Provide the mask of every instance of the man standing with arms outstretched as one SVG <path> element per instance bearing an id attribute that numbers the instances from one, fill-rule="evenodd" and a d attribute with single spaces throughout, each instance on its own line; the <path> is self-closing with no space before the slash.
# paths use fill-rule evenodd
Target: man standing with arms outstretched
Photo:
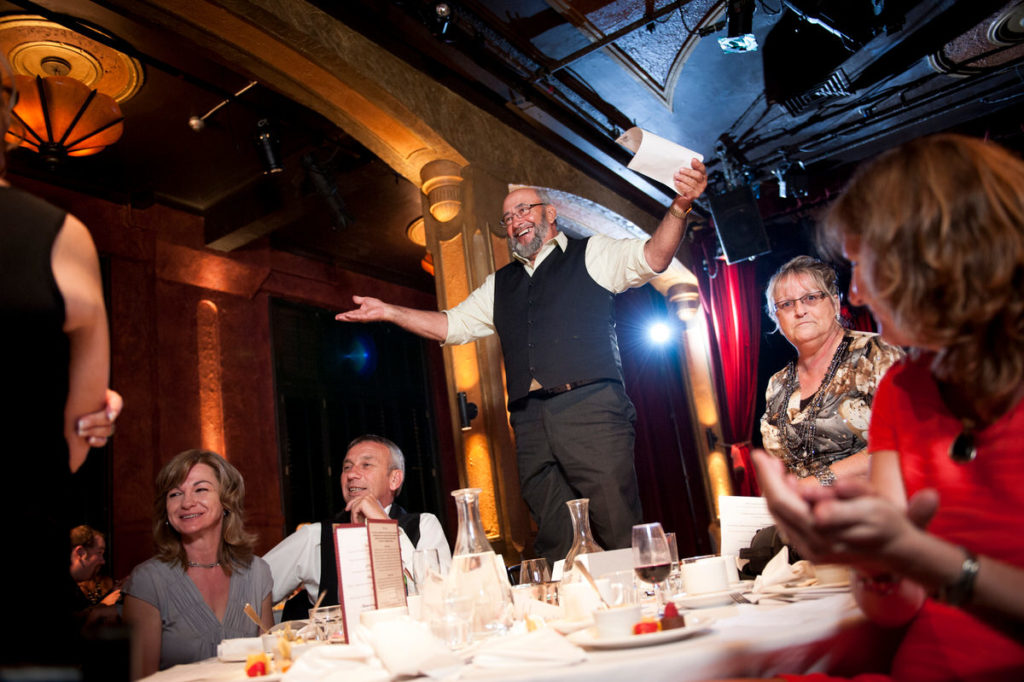
<path id="1" fill-rule="evenodd" d="M 614 295 L 629 288 L 641 286 L 668 267 L 685 232 L 685 216 L 708 184 L 704 165 L 694 158 L 688 167 L 679 168 L 673 179 L 678 194 L 650 239 L 615 239 L 599 235 L 583 239 L 569 238 L 557 228 L 557 210 L 534 188 L 517 189 L 504 198 L 502 222 L 514 260 L 493 274 L 461 303 L 447 311 L 418 310 L 386 303 L 375 298 L 355 296 L 356 309 L 339 314 L 335 319 L 352 322 L 388 321 L 418 335 L 448 344 L 463 344 L 496 332 L 500 337 L 505 365 L 510 417 L 515 436 L 521 491 L 539 528 L 534 544 L 536 553 L 553 561 L 566 557 L 573 533 L 565 501 L 581 497 L 590 497 L 591 525 L 603 546 L 610 549 L 630 546 L 632 525 L 642 522 L 642 515 L 633 461 L 635 411 L 624 391 L 614 317 Z"/>

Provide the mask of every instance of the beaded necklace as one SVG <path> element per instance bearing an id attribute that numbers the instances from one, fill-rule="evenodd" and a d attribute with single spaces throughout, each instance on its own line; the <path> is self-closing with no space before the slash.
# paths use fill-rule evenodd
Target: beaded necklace
<path id="1" fill-rule="evenodd" d="M 785 417 L 791 397 L 798 385 L 797 371 L 795 361 L 789 362 L 785 388 L 785 394 L 774 419 L 775 425 L 782 435 L 781 442 L 788 452 L 790 462 L 804 464 L 815 459 L 816 451 L 814 445 L 817 417 L 827 394 L 827 390 L 846 355 L 852 337 L 845 334 L 833 356 L 802 424 L 792 426 Z M 789 446 L 786 432 L 790 426 L 795 429 L 800 445 L 795 453 Z"/>

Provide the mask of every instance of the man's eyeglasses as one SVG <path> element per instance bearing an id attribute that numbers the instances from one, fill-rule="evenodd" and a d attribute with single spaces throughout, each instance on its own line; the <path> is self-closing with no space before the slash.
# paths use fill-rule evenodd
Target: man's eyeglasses
<path id="1" fill-rule="evenodd" d="M 545 202 L 536 202 L 538 203 L 524 204 L 520 204 L 514 207 L 511 211 L 507 212 L 501 217 L 499 222 L 502 227 L 507 227 L 517 218 L 524 218 L 534 207 L 539 206 L 546 205 Z"/>
<path id="2" fill-rule="evenodd" d="M 776 302 L 774 305 L 775 311 L 791 312 L 795 309 L 794 306 L 798 301 L 807 307 L 814 307 L 820 302 L 829 297 L 828 293 L 821 291 L 809 293 L 796 299 L 790 299 Z"/>

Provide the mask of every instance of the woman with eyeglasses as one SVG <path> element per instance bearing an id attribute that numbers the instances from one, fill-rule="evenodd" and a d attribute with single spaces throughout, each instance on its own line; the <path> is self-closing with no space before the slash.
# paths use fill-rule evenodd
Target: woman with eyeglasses
<path id="1" fill-rule="evenodd" d="M 1024 472 L 1021 462 L 1024 436 L 1024 161 L 994 143 L 956 135 L 937 135 L 906 143 L 861 168 L 825 218 L 826 231 L 853 265 L 850 299 L 869 305 L 886 340 L 913 348 L 906 360 L 891 368 L 878 387 L 869 434 L 870 481 L 842 480 L 833 488 L 801 492 L 775 459 L 755 451 L 759 479 L 778 527 L 805 559 L 850 564 L 855 570 L 854 595 L 866 616 L 881 625 L 907 627 L 890 631 L 900 642 L 889 671 L 896 680 L 1020 680 L 1024 678 Z"/>
<path id="2" fill-rule="evenodd" d="M 766 410 L 760 422 L 764 448 L 785 463 L 788 470 L 799 478 L 801 486 L 830 486 L 840 477 L 867 476 L 869 459 L 866 449 L 866 436 L 874 392 L 878 382 L 892 364 L 903 356 L 901 349 L 884 341 L 876 334 L 846 330 L 840 322 L 840 306 L 834 269 L 810 256 L 798 256 L 785 264 L 771 277 L 766 290 L 767 312 L 784 336 L 796 349 L 798 358 L 770 378 L 766 393 Z"/>

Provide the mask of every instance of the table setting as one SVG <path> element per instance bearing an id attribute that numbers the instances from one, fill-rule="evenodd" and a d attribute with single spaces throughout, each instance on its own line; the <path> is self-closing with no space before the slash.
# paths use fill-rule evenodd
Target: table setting
<path id="1" fill-rule="evenodd" d="M 641 672 L 646 680 L 702 679 L 706 676 L 753 675 L 826 669 L 829 647 L 818 644 L 863 621 L 850 594 L 845 568 L 830 568 L 819 577 L 810 562 L 790 563 L 785 549 L 770 561 L 756 580 L 739 581 L 735 557 L 714 555 L 679 559 L 659 522 L 636 525 L 631 549 L 604 553 L 600 548 L 569 557 L 556 571 L 560 579 L 552 581 L 552 570 L 543 559 L 524 562 L 513 587 L 501 558 L 490 549 L 481 528 L 462 530 L 480 522 L 472 494 L 461 492 L 460 533 L 450 572 L 443 576 L 438 568 L 421 570 L 403 608 L 365 609 L 347 631 L 347 643 L 328 627 L 320 612 L 331 607 L 311 608 L 310 621 L 279 625 L 263 637 L 222 642 L 220 659 L 176 666 L 147 678 L 151 682 L 231 681 L 251 678 L 299 682 L 327 680 L 361 681 L 488 679 L 567 679 L 620 681 Z M 281 637 L 292 637 L 285 660 L 281 666 Z"/>

